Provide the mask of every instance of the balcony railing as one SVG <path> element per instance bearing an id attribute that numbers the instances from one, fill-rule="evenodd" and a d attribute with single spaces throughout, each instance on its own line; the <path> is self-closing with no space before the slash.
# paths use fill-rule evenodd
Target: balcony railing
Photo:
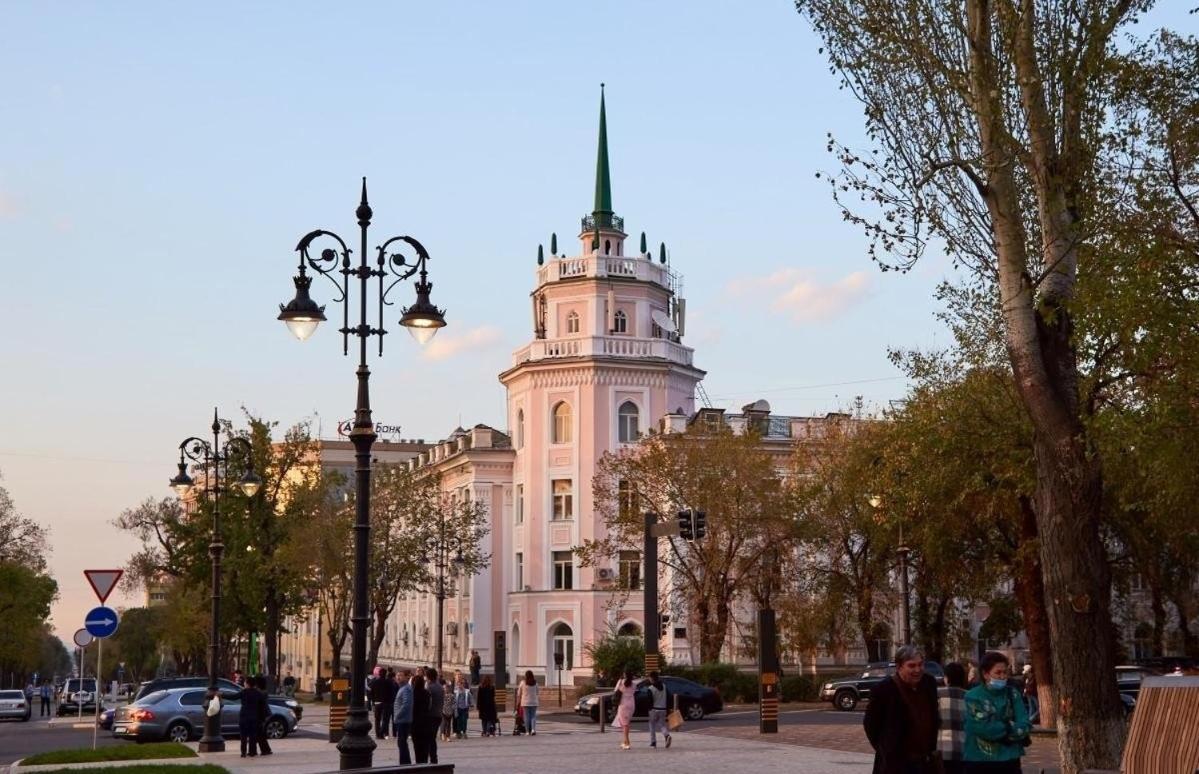
<path id="1" fill-rule="evenodd" d="M 590 255 L 581 257 L 565 257 L 551 260 L 538 268 L 538 286 L 543 285 L 549 282 L 580 278 L 609 278 L 614 277 L 634 279 L 655 283 L 677 293 L 677 278 L 669 268 L 642 257 Z"/>
<path id="2" fill-rule="evenodd" d="M 584 215 L 581 220 L 581 232 L 592 232 L 596 230 L 596 223 L 594 215 Z M 621 216 L 611 215 L 611 227 L 624 234 L 624 222 Z M 603 225 L 601 229 L 605 228 Z"/>
<path id="3" fill-rule="evenodd" d="M 652 359 L 656 358 L 690 366 L 693 361 L 693 350 L 679 343 L 664 339 L 623 336 L 583 337 L 537 340 L 515 352 L 513 356 L 513 365 L 536 360 L 577 357 L 607 357 Z"/>

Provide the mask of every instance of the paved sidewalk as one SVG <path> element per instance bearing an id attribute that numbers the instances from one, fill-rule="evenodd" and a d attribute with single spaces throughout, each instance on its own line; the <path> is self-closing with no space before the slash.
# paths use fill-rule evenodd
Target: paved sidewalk
<path id="1" fill-rule="evenodd" d="M 475 736 L 463 740 L 439 744 L 440 762 L 453 763 L 461 774 L 530 773 L 540 774 L 574 770 L 631 770 L 693 774 L 698 771 L 753 771 L 757 774 L 864 774 L 871 769 L 871 757 L 866 755 L 791 745 L 747 741 L 685 731 L 675 734 L 673 748 L 648 748 L 648 732 L 635 727 L 632 736 L 633 750 L 621 751 L 618 733 L 599 733 L 596 726 L 548 721 L 538 723 L 538 736 L 486 738 Z M 275 743 L 273 755 L 251 759 L 240 759 L 235 743 L 224 753 L 207 755 L 187 761 L 219 764 L 234 772 L 253 774 L 304 774 L 336 770 L 339 762 L 336 747 L 323 739 L 294 737 Z M 383 740 L 375 753 L 375 764 L 398 762 L 398 752 L 392 740 Z M 20 767 L 21 772 L 35 772 L 39 767 Z"/>

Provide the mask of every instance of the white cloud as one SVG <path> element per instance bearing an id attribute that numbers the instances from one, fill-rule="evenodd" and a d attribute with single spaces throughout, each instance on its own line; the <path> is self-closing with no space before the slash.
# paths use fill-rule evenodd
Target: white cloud
<path id="1" fill-rule="evenodd" d="M 492 326 L 480 326 L 466 331 L 457 335 L 443 331 L 438 333 L 435 337 L 422 351 L 422 358 L 436 361 L 445 360 L 467 352 L 486 348 L 498 342 L 501 338 L 501 330 Z"/>
<path id="2" fill-rule="evenodd" d="M 871 283 L 870 276 L 865 271 L 856 271 L 830 283 L 822 282 L 800 269 L 785 268 L 766 276 L 740 278 L 729 283 L 728 289 L 732 294 L 743 297 L 752 295 L 767 301 L 772 311 L 790 316 L 797 324 L 825 320 L 838 316 L 862 300 L 869 290 Z"/>

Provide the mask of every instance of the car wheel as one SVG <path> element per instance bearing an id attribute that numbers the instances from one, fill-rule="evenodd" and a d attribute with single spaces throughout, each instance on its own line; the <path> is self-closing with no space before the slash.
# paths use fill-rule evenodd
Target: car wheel
<path id="1" fill-rule="evenodd" d="M 851 711 L 856 708 L 858 701 L 856 693 L 850 690 L 841 690 L 835 694 L 833 703 L 839 710 L 846 711 Z"/>
<path id="2" fill-rule="evenodd" d="M 683 712 L 684 715 L 687 720 L 696 721 L 701 720 L 705 717 L 705 712 L 701 704 L 697 703 L 690 703 L 684 707 Z"/>
<path id="3" fill-rule="evenodd" d="M 169 726 L 166 733 L 167 739 L 174 742 L 184 743 L 190 740 L 191 736 L 191 729 L 186 723 L 179 721 Z"/>
<path id="4" fill-rule="evenodd" d="M 264 732 L 266 737 L 273 740 L 283 738 L 286 734 L 286 724 L 282 718 L 276 716 L 271 718 L 265 723 Z"/>

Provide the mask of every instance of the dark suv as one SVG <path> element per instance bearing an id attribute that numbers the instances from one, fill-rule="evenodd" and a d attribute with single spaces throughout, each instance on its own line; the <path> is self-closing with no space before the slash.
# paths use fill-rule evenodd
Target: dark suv
<path id="1" fill-rule="evenodd" d="M 208 684 L 208 678 L 204 676 L 161 678 L 141 683 L 132 701 L 138 701 L 152 692 L 176 688 L 193 687 L 201 687 L 206 688 Z M 285 707 L 295 714 L 297 721 L 302 720 L 303 706 L 294 699 L 279 695 L 269 695 L 268 700 L 269 705 Z M 242 688 L 232 681 L 224 678 L 217 678 L 217 689 L 224 694 L 240 694 Z"/>
<path id="2" fill-rule="evenodd" d="M 893 674 L 896 666 L 893 662 L 878 662 L 869 664 L 860 676 L 824 683 L 820 693 L 821 700 L 830 702 L 838 709 L 851 712 L 861 701 L 868 700 L 871 688 L 879 682 Z M 925 660 L 924 671 L 933 677 L 939 686 L 945 685 L 944 671 L 939 663 Z"/>

